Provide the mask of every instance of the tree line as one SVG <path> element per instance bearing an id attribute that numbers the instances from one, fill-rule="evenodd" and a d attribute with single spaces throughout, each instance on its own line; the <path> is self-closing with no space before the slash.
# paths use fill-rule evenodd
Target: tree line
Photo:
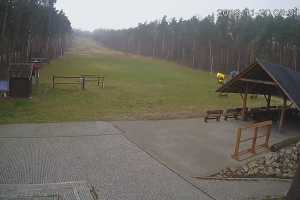
<path id="1" fill-rule="evenodd" d="M 201 19 L 195 16 L 188 20 L 172 18 L 168 19 L 166 15 L 162 19 L 150 22 L 140 23 L 137 27 L 133 28 L 118 30 L 105 30 L 101 29 L 94 31 L 93 36 L 96 40 L 111 48 L 125 52 L 172 60 L 188 65 L 194 68 L 198 68 L 211 71 L 218 71 L 229 72 L 233 70 L 239 71 L 251 63 L 257 58 L 263 59 L 289 66 L 295 71 L 300 70 L 297 66 L 300 64 L 300 18 L 297 7 L 294 11 L 286 15 L 281 14 L 273 15 L 270 13 L 261 13 L 256 15 L 252 15 L 249 9 L 244 9 L 238 15 L 231 12 L 221 12 L 216 15 L 213 14 Z"/>
<path id="2" fill-rule="evenodd" d="M 33 57 L 42 57 L 51 58 L 63 55 L 64 49 L 68 44 L 72 30 L 70 22 L 63 12 L 56 10 L 55 6 L 56 0 L 0 0 L 0 65 L 5 66 L 11 62 L 24 62 L 29 60 Z"/>

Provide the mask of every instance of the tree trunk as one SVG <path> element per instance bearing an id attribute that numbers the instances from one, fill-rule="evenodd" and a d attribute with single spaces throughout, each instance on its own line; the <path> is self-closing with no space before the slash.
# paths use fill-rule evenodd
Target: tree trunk
<path id="1" fill-rule="evenodd" d="M 279 52 L 279 64 L 282 64 L 282 45 L 280 43 Z"/>
<path id="2" fill-rule="evenodd" d="M 1 36 L 3 39 L 5 36 L 6 26 L 7 22 L 8 14 L 9 3 L 7 2 L 6 10 L 5 11 L 4 18 L 2 24 L 3 22 L 1 29 L 2 27 Z"/>
<path id="3" fill-rule="evenodd" d="M 297 71 L 297 50 L 295 46 L 294 53 L 294 70 Z"/>
<path id="4" fill-rule="evenodd" d="M 294 178 L 286 199 L 289 200 L 299 200 L 300 198 L 300 163 L 299 163 L 296 174 Z"/>
<path id="5" fill-rule="evenodd" d="M 213 42 L 209 41 L 209 45 L 210 57 L 210 72 L 213 73 L 213 60 L 212 47 L 212 43 Z"/>
<path id="6" fill-rule="evenodd" d="M 161 57 L 163 57 L 164 59 L 165 53 L 165 36 L 163 36 L 162 42 L 161 53 Z"/>
<path id="7" fill-rule="evenodd" d="M 194 68 L 196 64 L 196 59 L 195 61 L 196 55 L 195 56 L 196 52 L 196 42 L 197 41 L 193 40 L 193 44 L 192 57 L 192 62 L 194 64 L 192 64 Z"/>
<path id="8" fill-rule="evenodd" d="M 230 49 L 228 48 L 226 48 L 226 59 L 225 57 L 226 61 L 226 64 L 224 64 L 228 67 L 230 67 L 229 64 L 229 59 Z"/>
<path id="9" fill-rule="evenodd" d="M 141 42 L 139 39 L 137 42 L 137 54 L 140 55 L 141 55 Z"/>
<path id="10" fill-rule="evenodd" d="M 240 49 L 238 49 L 238 53 L 237 64 L 237 69 L 236 69 L 239 73 L 240 71 Z"/>

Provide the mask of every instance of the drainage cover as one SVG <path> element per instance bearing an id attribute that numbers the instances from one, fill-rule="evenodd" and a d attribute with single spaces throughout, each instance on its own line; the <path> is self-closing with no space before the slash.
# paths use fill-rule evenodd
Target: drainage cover
<path id="1" fill-rule="evenodd" d="M 97 194 L 95 193 L 95 189 L 91 185 L 86 183 L 84 180 L 80 182 L 54 183 L 40 184 L 0 184 L 0 200 L 97 200 Z"/>

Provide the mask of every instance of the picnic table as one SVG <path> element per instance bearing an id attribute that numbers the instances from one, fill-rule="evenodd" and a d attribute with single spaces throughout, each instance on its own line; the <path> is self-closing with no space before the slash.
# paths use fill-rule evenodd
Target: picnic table
<path id="1" fill-rule="evenodd" d="M 220 121 L 221 117 L 223 113 L 223 110 L 208 110 L 207 112 L 206 110 L 206 115 L 204 119 L 205 123 L 206 122 L 211 119 L 215 119 L 216 121 Z"/>
<path id="2" fill-rule="evenodd" d="M 275 106 L 272 106 L 268 107 L 261 107 L 251 108 L 247 115 L 256 121 L 260 121 L 269 120 L 275 121 L 278 120 L 281 109 L 280 107 Z"/>
<path id="3" fill-rule="evenodd" d="M 223 115 L 224 116 L 224 120 L 228 120 L 229 118 L 233 118 L 237 120 L 240 115 L 241 117 L 242 108 L 230 108 L 232 109 L 227 109 Z"/>

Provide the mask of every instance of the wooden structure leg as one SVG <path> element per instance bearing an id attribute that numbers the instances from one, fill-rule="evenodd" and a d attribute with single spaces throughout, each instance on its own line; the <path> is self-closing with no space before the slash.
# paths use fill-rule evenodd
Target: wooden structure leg
<path id="1" fill-rule="evenodd" d="M 280 119 L 279 126 L 279 132 L 282 132 L 282 130 L 284 123 L 285 114 L 287 106 L 287 99 L 285 96 L 283 100 L 283 105 L 282 107 Z"/>
<path id="2" fill-rule="evenodd" d="M 269 109 L 271 105 L 271 100 L 272 96 L 270 95 L 266 95 L 268 96 L 264 95 L 267 103 L 267 109 Z"/>
<path id="3" fill-rule="evenodd" d="M 267 130 L 267 134 L 265 139 L 265 143 L 264 146 L 267 148 L 269 148 L 269 142 L 272 129 L 272 126 L 268 126 Z"/>
<path id="4" fill-rule="evenodd" d="M 84 90 L 85 88 L 85 78 L 83 77 L 84 78 L 80 78 L 81 85 L 81 89 Z"/>
<path id="5" fill-rule="evenodd" d="M 254 154 L 256 154 L 256 144 L 258 133 L 258 128 L 256 127 L 255 126 L 254 131 L 252 143 L 251 152 Z"/>
<path id="6" fill-rule="evenodd" d="M 243 103 L 242 108 L 242 119 L 245 121 L 247 118 L 247 105 L 248 93 L 246 92 L 243 96 L 242 94 L 242 99 Z"/>
<path id="7" fill-rule="evenodd" d="M 233 156 L 234 159 L 239 160 L 239 155 L 240 143 L 242 131 L 240 127 L 239 129 L 238 127 L 237 132 L 236 144 Z"/>

